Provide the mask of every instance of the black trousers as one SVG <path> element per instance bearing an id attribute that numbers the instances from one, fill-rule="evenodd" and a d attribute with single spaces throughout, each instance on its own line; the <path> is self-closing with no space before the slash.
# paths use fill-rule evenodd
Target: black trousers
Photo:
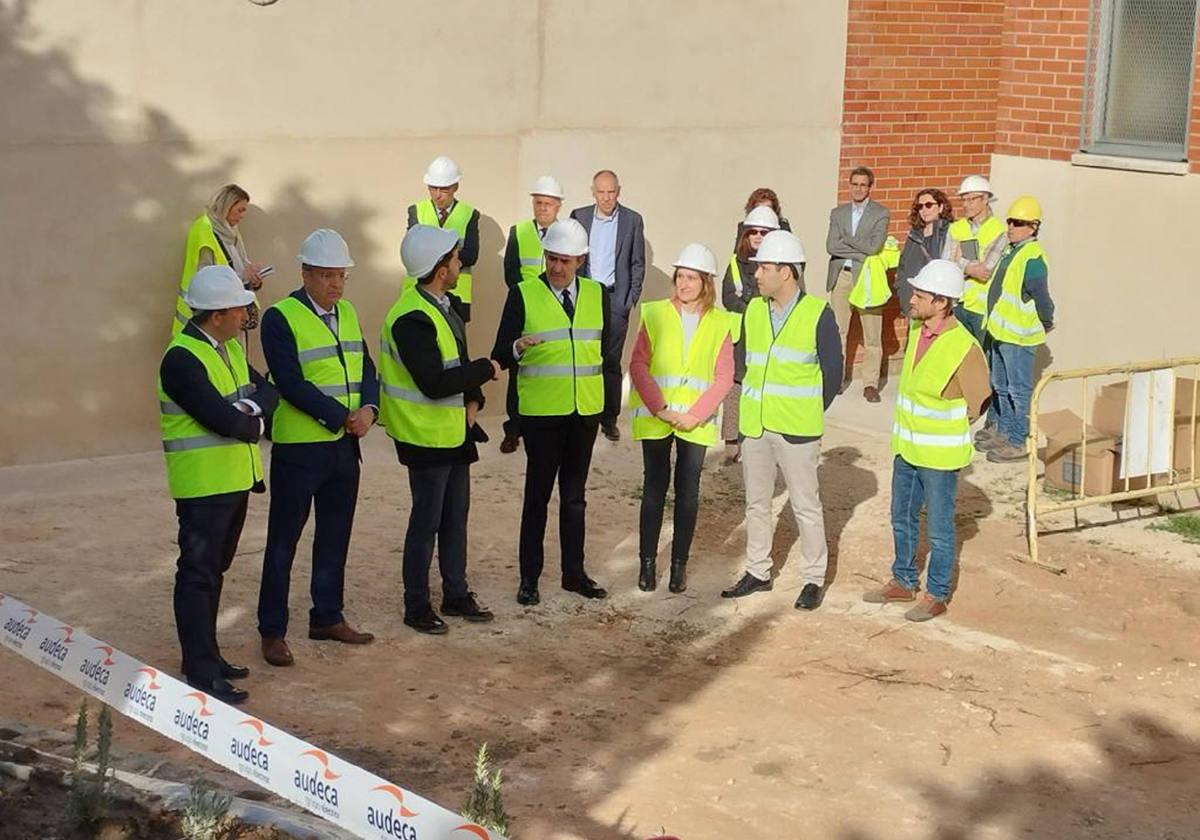
<path id="1" fill-rule="evenodd" d="M 326 447 L 325 456 L 305 461 L 281 458 L 277 449 L 272 458 L 270 480 L 271 497 L 258 608 L 258 629 L 263 638 L 284 638 L 287 632 L 290 576 L 298 542 L 313 508 L 316 519 L 312 558 L 310 626 L 326 627 L 343 621 L 344 574 L 357 499 L 360 471 L 357 448 L 349 435 L 332 443 L 311 445 Z"/>
<path id="2" fill-rule="evenodd" d="M 507 418 L 503 425 L 503 431 L 506 436 L 520 437 L 521 433 L 520 426 L 519 401 L 517 385 L 518 368 L 514 367 L 508 371 L 508 380 L 506 392 L 506 406 Z"/>
<path id="3" fill-rule="evenodd" d="M 249 491 L 231 496 L 228 501 L 177 500 L 176 509 L 179 526 L 178 544 L 180 549 L 174 588 L 174 613 L 182 654 L 182 668 L 186 679 L 197 684 L 207 683 L 220 677 L 220 651 L 216 636 L 216 623 L 224 575 L 232 563 L 245 520 Z"/>
<path id="4" fill-rule="evenodd" d="M 605 426 L 616 424 L 621 408 L 622 383 L 623 379 L 622 362 L 628 325 L 628 313 L 622 313 L 615 310 L 611 311 L 603 371 L 606 411 L 600 420 Z"/>
<path id="5" fill-rule="evenodd" d="M 436 542 L 440 572 L 442 577 L 443 601 L 467 597 L 469 591 L 466 576 L 467 552 L 467 527 L 470 497 L 470 464 L 456 464 L 408 469 L 411 498 L 411 510 L 404 543 L 402 566 L 405 612 L 406 616 L 414 617 L 431 611 L 429 573 Z"/>
<path id="6" fill-rule="evenodd" d="M 676 451 L 674 474 L 674 527 L 670 557 L 674 560 L 688 561 L 697 517 L 701 472 L 707 447 L 678 438 L 672 434 L 662 439 L 642 441 L 644 464 L 644 483 L 640 513 L 640 558 L 652 558 L 657 556 L 667 490 L 671 477 L 671 450 L 674 443 Z"/>
<path id="7" fill-rule="evenodd" d="M 570 415 L 545 426 L 540 419 L 535 427 L 525 426 L 524 436 L 527 465 L 519 544 L 520 573 L 522 581 L 536 585 L 544 566 L 544 543 L 547 520 L 547 508 L 557 479 L 560 505 L 559 537 L 561 553 L 562 582 L 566 584 L 580 583 L 585 577 L 584 564 L 586 482 L 598 427 L 598 416 Z"/>

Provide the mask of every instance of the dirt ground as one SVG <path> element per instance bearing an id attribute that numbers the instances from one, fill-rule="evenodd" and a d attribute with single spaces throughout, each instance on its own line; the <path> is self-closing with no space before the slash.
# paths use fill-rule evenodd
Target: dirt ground
<path id="1" fill-rule="evenodd" d="M 455 809 L 467 795 L 474 752 L 486 740 L 505 772 L 505 799 L 519 839 L 649 837 L 664 827 L 685 840 L 764 837 L 893 838 L 1192 838 L 1200 836 L 1200 552 L 1138 519 L 1043 538 L 1043 555 L 1067 568 L 1061 577 L 1009 557 L 1023 548 L 1021 507 L 1024 468 L 976 462 L 960 484 L 961 572 L 949 614 L 922 626 L 903 621 L 900 609 L 863 604 L 860 591 L 888 576 L 890 471 L 887 436 L 846 416 L 827 433 L 820 478 L 836 572 L 822 609 L 809 615 L 791 608 L 799 588 L 789 556 L 797 535 L 789 514 L 781 517 L 776 536 L 778 579 L 774 591 L 730 603 L 717 595 L 738 574 L 744 542 L 740 473 L 709 460 L 687 594 L 641 593 L 635 588 L 640 455 L 633 441 L 597 443 L 589 489 L 588 571 L 613 593 L 606 602 L 588 602 L 558 589 L 553 572 L 544 577 L 539 608 L 516 605 L 516 549 L 524 455 L 502 456 L 491 446 L 473 472 L 471 586 L 498 615 L 493 625 L 452 624 L 446 637 L 423 637 L 402 626 L 398 553 L 409 506 L 406 478 L 381 430 L 369 437 L 345 600 L 350 620 L 378 635 L 375 645 L 354 650 L 306 640 L 307 541 L 293 577 L 293 669 L 271 669 L 259 659 L 254 615 L 267 509 L 266 497 L 253 497 L 240 553 L 226 585 L 220 628 L 226 656 L 251 666 L 249 711 Z M 152 453 L 0 471 L 0 588 L 168 670 L 179 662 L 171 610 L 175 523 L 159 454 Z M 10 654 L 0 654 L 0 718 L 67 730 L 79 698 L 64 683 Z M 117 745 L 186 763 L 187 751 L 126 720 L 118 720 Z"/>

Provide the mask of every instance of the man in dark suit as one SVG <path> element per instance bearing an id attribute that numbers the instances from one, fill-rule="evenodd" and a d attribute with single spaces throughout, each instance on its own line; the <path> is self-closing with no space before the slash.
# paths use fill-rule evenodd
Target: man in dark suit
<path id="1" fill-rule="evenodd" d="M 175 580 L 174 613 L 182 651 L 182 669 L 188 684 L 228 703 L 241 703 L 249 695 L 228 681 L 248 676 L 249 669 L 229 663 L 222 656 L 216 639 L 216 622 L 225 571 L 231 566 L 243 526 L 250 492 L 264 493 L 258 443 L 277 401 L 277 393 L 259 373 L 249 366 L 237 338 L 248 318 L 247 307 L 255 298 L 229 266 L 208 266 L 194 274 L 185 301 L 194 315 L 164 352 L 159 375 L 160 424 L 171 492 L 176 501 L 180 553 Z"/>
<path id="2" fill-rule="evenodd" d="M 517 601 L 525 606 L 539 603 L 538 581 L 543 568 L 547 507 L 557 479 L 559 489 L 560 514 L 559 531 L 563 589 L 590 598 L 604 598 L 608 593 L 587 576 L 584 566 L 586 482 L 600 416 L 609 408 L 603 373 L 614 349 L 608 338 L 611 313 L 607 289 L 577 273 L 588 250 L 587 234 L 576 220 L 570 219 L 552 224 L 544 240 L 546 270 L 539 278 L 523 281 L 509 291 L 491 356 L 504 368 L 517 370 L 519 406 L 527 460 L 519 549 L 520 577 Z"/>
<path id="3" fill-rule="evenodd" d="M 827 241 L 827 251 L 830 255 L 827 277 L 828 298 L 844 343 L 848 339 L 851 315 L 850 295 L 862 271 L 864 259 L 881 253 L 887 237 L 890 214 L 885 206 L 869 198 L 875 180 L 873 171 L 862 165 L 851 170 L 849 181 L 850 201 L 831 210 Z M 862 369 L 865 400 L 874 403 L 880 402 L 879 390 L 882 372 L 882 340 L 883 306 L 855 310 L 859 313 L 864 345 L 864 358 Z M 847 367 L 851 367 L 853 357 L 846 353 Z M 843 381 L 848 384 L 848 374 Z"/>
<path id="4" fill-rule="evenodd" d="M 464 324 L 449 300 L 459 274 L 459 242 L 454 232 L 419 224 L 408 230 L 400 247 L 407 275 L 417 279 L 416 286 L 404 290 L 385 318 L 381 340 L 382 420 L 395 445 L 399 460 L 407 467 L 412 501 L 403 552 L 404 624 L 426 634 L 444 634 L 448 627 L 432 606 L 429 590 L 429 572 L 436 543 L 443 590 L 441 613 L 474 622 L 491 621 L 494 615 L 479 605 L 467 583 L 467 524 L 470 495 L 470 464 L 478 460 L 476 441 L 488 439 L 474 421 L 484 402 L 481 385 L 497 377 L 500 365 L 486 358 L 473 360 L 468 356 Z"/>
<path id="5" fill-rule="evenodd" d="M 572 210 L 570 216 L 578 221 L 588 233 L 589 249 L 580 273 L 598 282 L 608 290 L 611 307 L 608 340 L 612 346 L 607 348 L 604 375 L 606 409 L 601 419 L 602 432 L 611 441 L 619 440 L 617 420 L 620 409 L 623 377 L 621 366 L 630 313 L 639 301 L 645 274 L 645 242 L 643 219 L 637 212 L 619 203 L 620 185 L 616 174 L 610 170 L 602 170 L 593 177 L 592 190 L 595 204 Z"/>
<path id="6" fill-rule="evenodd" d="M 354 265 L 345 242 L 337 232 L 321 228 L 304 240 L 299 256 L 304 286 L 267 309 L 262 318 L 262 345 L 270 372 L 281 396 L 272 424 L 271 500 L 257 618 L 265 661 L 275 666 L 289 666 L 294 661 L 286 640 L 290 575 L 297 544 L 312 509 L 316 507 L 308 638 L 354 644 L 368 644 L 374 636 L 352 629 L 343 615 L 344 573 L 357 498 L 361 458 L 358 438 L 365 436 L 378 415 L 378 382 L 354 306 L 342 298 L 349 267 Z"/>

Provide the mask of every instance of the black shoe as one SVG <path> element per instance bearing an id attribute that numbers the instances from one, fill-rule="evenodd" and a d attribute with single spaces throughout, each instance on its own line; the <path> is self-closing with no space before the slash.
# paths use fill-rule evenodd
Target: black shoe
<path id="1" fill-rule="evenodd" d="M 671 593 L 681 593 L 687 590 L 686 560 L 672 560 L 670 570 L 670 576 L 668 588 Z"/>
<path id="2" fill-rule="evenodd" d="M 817 609 L 821 605 L 823 596 L 823 591 L 821 587 L 810 582 L 803 587 L 800 594 L 795 603 L 795 608 L 809 611 Z"/>
<path id="3" fill-rule="evenodd" d="M 641 558 L 638 585 L 640 591 L 655 591 L 657 585 L 656 580 L 656 557 Z"/>
<path id="4" fill-rule="evenodd" d="M 763 581 L 748 573 L 744 573 L 743 577 L 733 586 L 721 591 L 721 598 L 740 598 L 761 591 L 769 591 L 774 587 L 771 580 Z"/>
<path id="5" fill-rule="evenodd" d="M 520 437 L 516 435 L 506 434 L 499 447 L 501 453 L 506 454 L 510 454 L 514 452 L 518 449 L 520 442 Z"/>
<path id="6" fill-rule="evenodd" d="M 492 612 L 480 606 L 475 598 L 474 593 L 468 593 L 466 597 L 448 600 L 443 599 L 441 606 L 441 611 L 444 615 L 460 617 L 470 622 L 488 622 L 493 620 L 494 616 Z"/>
<path id="7" fill-rule="evenodd" d="M 228 662 L 222 657 L 219 661 L 221 677 L 228 680 L 243 679 L 249 676 L 250 670 L 246 667 L 232 664 Z"/>
<path id="8" fill-rule="evenodd" d="M 524 582 L 520 583 L 517 595 L 517 602 L 522 605 L 529 606 L 540 604 L 540 595 L 536 584 Z"/>
<path id="9" fill-rule="evenodd" d="M 405 615 L 404 624 L 422 633 L 432 635 L 441 635 L 448 632 L 448 626 L 439 616 L 431 610 L 412 616 Z"/>
<path id="10" fill-rule="evenodd" d="M 567 591 L 576 593 L 588 599 L 603 599 L 607 597 L 607 591 L 590 579 L 585 577 L 581 580 L 576 582 L 570 582 L 564 581 L 561 588 Z"/>
<path id="11" fill-rule="evenodd" d="M 222 702 L 235 705 L 242 703 L 249 697 L 249 691 L 237 688 L 224 678 L 218 678 L 212 681 L 202 682 L 194 682 L 188 679 L 188 685 L 201 691 Z"/>
<path id="12" fill-rule="evenodd" d="M 616 443 L 620 440 L 620 432 L 615 422 L 611 424 L 602 424 L 601 430 L 605 438 Z"/>

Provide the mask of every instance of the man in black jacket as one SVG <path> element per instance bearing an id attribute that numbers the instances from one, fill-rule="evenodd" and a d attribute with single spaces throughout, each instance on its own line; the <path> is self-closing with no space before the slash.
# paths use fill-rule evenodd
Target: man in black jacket
<path id="1" fill-rule="evenodd" d="M 255 297 L 243 288 L 241 279 L 227 265 L 203 267 L 192 279 L 186 301 L 194 315 L 166 350 L 160 366 L 159 382 L 161 421 L 169 482 L 179 522 L 177 574 L 175 578 L 174 611 L 182 652 L 182 670 L 189 684 L 223 701 L 238 704 L 249 696 L 228 681 L 248 676 L 249 669 L 229 663 L 222 657 L 216 638 L 216 623 L 224 574 L 230 567 L 241 535 L 250 492 L 264 493 L 261 460 L 257 445 L 278 399 L 273 387 L 247 363 L 237 338 L 247 318 L 246 307 Z"/>
<path id="2" fill-rule="evenodd" d="M 470 493 L 470 464 L 478 460 L 476 442 L 488 439 L 474 420 L 484 401 L 481 385 L 497 377 L 500 365 L 488 359 L 469 359 L 464 324 L 449 299 L 460 271 L 458 238 L 454 231 L 417 224 L 408 230 L 400 248 L 407 275 L 418 279 L 416 286 L 403 292 L 386 317 L 381 338 L 382 418 L 389 435 L 394 439 L 398 458 L 408 469 L 412 502 L 403 551 L 404 623 L 422 633 L 443 634 L 449 628 L 432 607 L 429 590 L 429 571 L 436 542 L 443 585 L 442 613 L 475 622 L 491 621 L 494 614 L 479 605 L 467 584 L 467 523 Z"/>

